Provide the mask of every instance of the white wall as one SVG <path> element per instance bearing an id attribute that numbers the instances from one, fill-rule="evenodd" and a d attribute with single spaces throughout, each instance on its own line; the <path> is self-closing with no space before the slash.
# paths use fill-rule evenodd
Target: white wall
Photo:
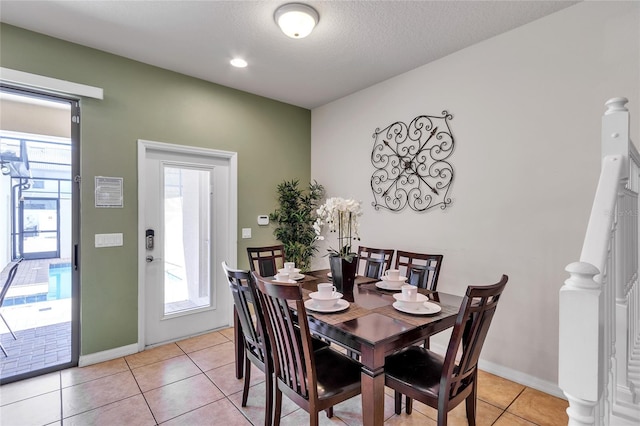
<path id="1" fill-rule="evenodd" d="M 568 276 L 563 267 L 578 259 L 598 176 L 600 160 L 600 123 L 606 99 L 617 96 L 627 96 L 632 117 L 632 138 L 637 144 L 640 103 L 640 2 L 584 2 L 312 111 L 312 178 L 326 186 L 328 196 L 355 197 L 365 205 L 361 225 L 362 245 L 445 254 L 438 289 L 461 295 L 468 284 L 494 284 L 503 272 L 511 277 L 482 353 L 486 369 L 557 395 L 558 291 Z M 449 208 L 417 213 L 407 208 L 399 213 L 373 210 L 370 177 L 374 170 L 370 160 L 374 131 L 399 120 L 407 123 L 420 114 L 439 115 L 444 108 L 455 116 L 450 123 L 457 144 L 450 160 L 457 175 L 450 192 L 453 202 Z M 317 257 L 315 267 L 327 267 L 327 258 Z M 445 336 L 437 336 L 435 344 L 446 344 Z"/>

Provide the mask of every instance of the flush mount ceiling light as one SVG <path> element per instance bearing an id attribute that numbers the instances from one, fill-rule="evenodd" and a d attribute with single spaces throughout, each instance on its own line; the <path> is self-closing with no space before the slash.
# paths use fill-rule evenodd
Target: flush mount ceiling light
<path id="1" fill-rule="evenodd" d="M 247 63 L 244 59 L 239 58 L 235 58 L 230 61 L 230 63 L 231 65 L 238 68 L 243 68 L 247 67 L 248 64 Z"/>
<path id="2" fill-rule="evenodd" d="M 275 12 L 274 19 L 283 32 L 288 36 L 292 38 L 303 38 L 309 35 L 319 20 L 319 16 L 316 10 L 308 5 L 297 3 L 290 3 L 279 7 Z"/>

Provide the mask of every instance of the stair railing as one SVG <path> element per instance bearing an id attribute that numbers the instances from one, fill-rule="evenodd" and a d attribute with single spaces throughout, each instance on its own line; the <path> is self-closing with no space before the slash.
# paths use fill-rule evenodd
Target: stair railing
<path id="1" fill-rule="evenodd" d="M 625 106 L 627 98 L 613 98 L 605 103 L 607 108 L 602 118 L 602 168 L 579 262 L 569 264 L 566 268 L 570 275 L 560 291 L 559 344 L 559 385 L 569 402 L 568 414 L 570 426 L 585 425 L 633 425 L 640 417 L 640 290 L 638 282 L 638 247 L 639 239 L 638 194 L 640 187 L 640 155 L 629 137 L 629 112 Z"/>

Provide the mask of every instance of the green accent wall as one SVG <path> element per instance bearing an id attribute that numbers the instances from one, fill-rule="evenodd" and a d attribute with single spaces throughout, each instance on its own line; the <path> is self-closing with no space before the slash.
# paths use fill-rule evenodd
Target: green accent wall
<path id="1" fill-rule="evenodd" d="M 104 89 L 104 100 L 86 99 L 81 100 L 81 229 L 80 267 L 81 277 L 81 354 L 85 355 L 136 343 L 138 322 L 137 139 L 238 152 L 238 267 L 247 268 L 246 249 L 247 245 L 264 245 L 276 243 L 271 227 L 258 227 L 256 220 L 259 214 L 268 214 L 277 207 L 276 185 L 284 180 L 297 179 L 303 184 L 310 180 L 310 138 L 311 112 L 305 109 L 208 82 L 8 25 L 0 23 L 0 66 Z M 124 177 L 124 209 L 95 209 L 94 204 L 94 176 Z M 124 233 L 124 246 L 95 249 L 94 233 Z M 242 227 L 252 227 L 253 239 L 241 239 Z"/>

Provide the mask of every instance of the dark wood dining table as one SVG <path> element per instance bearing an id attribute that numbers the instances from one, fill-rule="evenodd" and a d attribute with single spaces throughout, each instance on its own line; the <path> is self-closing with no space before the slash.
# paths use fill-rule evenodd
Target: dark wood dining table
<path id="1" fill-rule="evenodd" d="M 352 352 L 358 354 L 362 369 L 361 377 L 363 421 L 363 425 L 382 425 L 384 421 L 384 369 L 385 357 L 408 346 L 420 343 L 430 336 L 453 326 L 463 297 L 420 289 L 418 291 L 441 306 L 441 312 L 431 315 L 412 315 L 397 310 L 391 305 L 395 300 L 392 295 L 398 291 L 387 291 L 376 286 L 377 279 L 357 276 L 352 294 L 345 294 L 344 298 L 350 302 L 350 306 L 344 311 L 332 313 L 323 313 L 307 310 L 308 320 L 312 333 L 343 347 Z M 327 276 L 328 270 L 309 272 L 301 283 L 304 299 L 309 298 L 309 293 L 317 290 L 317 284 L 323 282 L 331 282 Z M 237 344 L 236 349 L 236 373 L 240 378 L 242 373 L 238 368 L 243 362 L 242 344 Z M 240 333 L 236 330 L 236 342 L 242 342 Z"/>

